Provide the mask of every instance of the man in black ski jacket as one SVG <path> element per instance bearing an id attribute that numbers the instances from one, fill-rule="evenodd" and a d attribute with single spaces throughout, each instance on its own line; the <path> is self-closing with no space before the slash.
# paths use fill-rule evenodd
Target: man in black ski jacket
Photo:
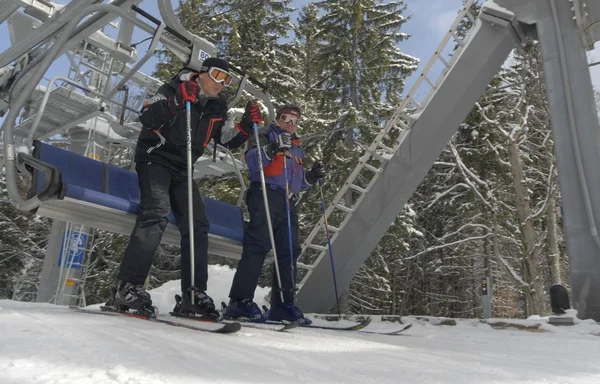
<path id="1" fill-rule="evenodd" d="M 207 265 L 208 237 L 209 224 L 197 185 L 193 186 L 195 281 L 191 281 L 188 203 L 187 158 L 187 123 L 185 107 L 187 101 L 191 102 L 192 164 L 196 162 L 212 139 L 229 149 L 239 147 L 247 141 L 253 127 L 252 111 L 258 111 L 258 105 L 248 103 L 240 125 L 235 126 L 228 116 L 226 100 L 218 94 L 231 83 L 228 63 L 219 58 L 209 58 L 204 61 L 199 73 L 185 67 L 168 83 L 160 87 L 156 95 L 144 105 L 140 113 L 140 120 L 143 125 L 137 144 L 135 157 L 140 193 L 140 211 L 123 258 L 118 275 L 119 282 L 112 305 L 119 310 L 131 309 L 153 313 L 150 295 L 144 290 L 143 285 L 152 265 L 152 260 L 167 226 L 169 213 L 173 212 L 181 233 L 181 277 L 182 301 L 174 309 L 186 315 L 216 316 L 214 302 L 206 293 L 208 276 Z"/>

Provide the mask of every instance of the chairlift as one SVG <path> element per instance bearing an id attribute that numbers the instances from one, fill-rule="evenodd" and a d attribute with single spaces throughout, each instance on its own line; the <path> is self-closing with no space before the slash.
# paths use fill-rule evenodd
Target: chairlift
<path id="1" fill-rule="evenodd" d="M 135 173 L 44 142 L 38 138 L 47 138 L 99 116 L 111 117 L 106 108 L 117 92 L 127 91 L 127 82 L 141 79 L 138 70 L 154 54 L 159 42 L 185 62 L 187 67 L 199 70 L 203 60 L 216 54 L 216 47 L 206 40 L 188 32 L 179 24 L 169 0 L 157 0 L 163 22 L 136 6 L 140 1 L 116 0 L 109 4 L 96 4 L 92 1 L 71 2 L 61 8 L 43 8 L 44 2 L 24 6 L 23 13 L 17 13 L 18 7 L 0 10 L 0 19 L 5 20 L 12 16 L 22 18 L 25 13 L 44 22 L 0 55 L 0 67 L 7 65 L 31 50 L 38 48 L 52 37 L 56 37 L 54 44 L 34 59 L 16 75 L 11 91 L 10 104 L 6 118 L 2 125 L 4 159 L 9 200 L 16 208 L 50 218 L 79 224 L 127 235 L 133 228 L 139 208 L 139 189 Z M 121 79 L 111 87 L 108 81 L 104 89 L 93 89 L 74 79 L 56 77 L 50 80 L 50 85 L 40 93 L 39 87 L 37 101 L 31 104 L 31 98 L 42 78 L 57 57 L 90 38 L 103 39 L 96 32 L 117 17 L 132 30 L 135 26 L 151 34 L 152 40 L 147 51 L 133 66 L 129 66 L 137 55 L 134 48 L 116 46 L 114 54 L 125 64 Z M 246 187 L 238 161 L 230 151 L 220 145 L 208 149 L 213 152 L 213 159 L 206 173 L 218 174 L 219 164 L 227 164 L 234 169 L 242 187 L 237 206 L 203 196 L 210 227 L 209 238 L 209 253 L 216 255 L 240 259 L 244 225 L 243 213 L 240 204 Z M 234 67 L 233 84 L 237 85 L 235 97 L 229 104 L 229 108 L 235 107 L 245 92 L 261 100 L 268 108 L 270 120 L 274 119 L 274 109 L 268 95 L 259 88 L 262 84 L 240 69 Z M 174 245 L 180 245 L 179 231 L 172 213 L 162 242 Z M 17 184 L 19 171 L 31 172 L 32 182 L 27 199 L 21 198 Z M 15 129 L 17 117 L 28 102 L 38 113 Z M 49 121 L 51 111 L 67 120 Z M 123 125 L 123 114 L 113 123 Z M 63 86 L 52 88 L 55 82 L 62 82 Z M 103 40 L 103 46 L 110 46 L 109 42 Z M 107 77 L 112 75 L 112 64 Z M 32 153 L 22 148 L 33 148 Z"/>

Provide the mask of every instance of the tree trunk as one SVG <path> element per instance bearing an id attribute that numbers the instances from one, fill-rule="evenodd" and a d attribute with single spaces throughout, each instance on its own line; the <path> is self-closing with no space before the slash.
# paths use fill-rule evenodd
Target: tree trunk
<path id="1" fill-rule="evenodd" d="M 339 300 L 339 306 L 340 304 L 339 312 L 342 314 L 349 314 L 350 307 L 349 304 L 349 289 L 348 289 L 340 295 Z"/>
<path id="2" fill-rule="evenodd" d="M 488 291 L 490 296 L 491 308 L 491 317 L 493 317 L 494 310 L 493 309 L 493 292 L 492 288 L 493 284 L 493 272 L 491 260 L 490 249 L 490 238 L 486 237 L 483 244 L 484 256 L 484 273 L 487 278 L 488 276 L 489 282 Z M 495 220 L 494 223 L 495 226 Z"/>
<path id="3" fill-rule="evenodd" d="M 544 315 L 544 306 L 542 281 L 539 270 L 540 250 L 536 245 L 536 233 L 530 215 L 530 210 L 528 192 L 526 187 L 523 183 L 524 179 L 523 165 L 518 146 L 516 141 L 511 139 L 509 143 L 509 154 L 515 192 L 516 205 L 520 228 L 523 253 L 523 280 L 529 284 L 528 289 L 525 289 L 527 308 L 527 317 L 535 314 Z"/>
<path id="4" fill-rule="evenodd" d="M 547 233 L 547 257 L 550 270 L 550 280 L 552 284 L 556 284 L 561 283 L 560 266 L 560 252 L 557 237 L 556 203 L 554 191 L 550 191 L 546 215 Z"/>

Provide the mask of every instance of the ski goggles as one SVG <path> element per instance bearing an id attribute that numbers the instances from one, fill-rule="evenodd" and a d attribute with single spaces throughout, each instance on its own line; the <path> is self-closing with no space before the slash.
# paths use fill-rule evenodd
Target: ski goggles
<path id="1" fill-rule="evenodd" d="M 278 119 L 282 121 L 282 122 L 290 124 L 296 127 L 300 118 L 297 116 L 292 115 L 288 114 L 281 114 L 280 118 Z"/>
<path id="2" fill-rule="evenodd" d="M 208 70 L 208 74 L 210 78 L 214 81 L 218 83 L 222 83 L 225 87 L 230 85 L 232 81 L 232 77 L 230 73 L 222 69 L 216 67 L 212 67 Z"/>

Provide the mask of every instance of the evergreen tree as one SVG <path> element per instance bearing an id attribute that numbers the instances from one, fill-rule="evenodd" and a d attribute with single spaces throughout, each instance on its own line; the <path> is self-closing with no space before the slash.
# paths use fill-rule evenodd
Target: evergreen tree
<path id="1" fill-rule="evenodd" d="M 343 132 L 335 133 L 311 146 L 308 154 L 322 159 L 331 171 L 325 193 L 326 201 L 330 201 L 341 185 L 345 182 L 364 152 L 363 148 L 368 145 L 400 99 L 405 78 L 416 68 L 417 60 L 402 53 L 397 45 L 409 36 L 400 32 L 406 18 L 401 15 L 405 8 L 401 2 L 384 3 L 380 1 L 339 1 L 318 2 L 303 9 L 299 21 L 299 40 L 304 46 L 304 86 L 307 102 L 318 107 L 319 123 L 323 123 L 323 130 L 345 127 L 358 126 Z M 385 239 L 367 261 L 352 283 L 349 298 L 350 307 L 356 312 L 384 311 L 394 307 L 393 297 L 396 293 L 389 283 L 395 278 L 396 270 L 390 267 L 401 257 L 401 247 L 396 247 L 398 240 L 412 235 L 404 229 L 412 224 L 412 219 L 402 214 L 390 229 Z M 323 213 L 318 208 L 306 205 L 304 218 L 305 228 L 308 232 Z M 330 225 L 339 226 L 343 216 L 336 214 L 329 218 Z M 356 197 L 350 191 L 345 198 L 344 204 L 351 208 Z M 365 184 L 369 181 L 361 175 L 357 184 Z M 312 190 L 304 201 L 314 201 Z M 312 261 L 317 256 L 308 252 L 307 260 Z"/>
<path id="2" fill-rule="evenodd" d="M 6 179 L 3 171 L 0 177 L 0 298 L 14 299 L 28 301 L 35 301 L 36 297 L 38 278 L 41 273 L 42 264 L 49 235 L 49 221 L 29 213 L 19 211 L 7 202 Z M 24 183 L 19 187 L 25 186 L 27 181 L 23 179 Z M 25 195 L 26 191 L 20 191 Z"/>
<path id="3" fill-rule="evenodd" d="M 358 124 L 367 130 L 377 128 L 377 124 L 400 98 L 406 77 L 416 69 L 417 60 L 403 53 L 397 45 L 409 36 L 399 31 L 407 19 L 402 14 L 406 7 L 402 1 L 386 3 L 374 0 L 334 0 L 317 2 L 317 6 L 325 14 L 319 19 L 317 36 L 322 42 L 316 60 L 322 69 L 320 78 L 316 84 L 320 93 L 324 109 L 347 124 Z M 369 134 L 364 140 L 371 139 Z"/>

